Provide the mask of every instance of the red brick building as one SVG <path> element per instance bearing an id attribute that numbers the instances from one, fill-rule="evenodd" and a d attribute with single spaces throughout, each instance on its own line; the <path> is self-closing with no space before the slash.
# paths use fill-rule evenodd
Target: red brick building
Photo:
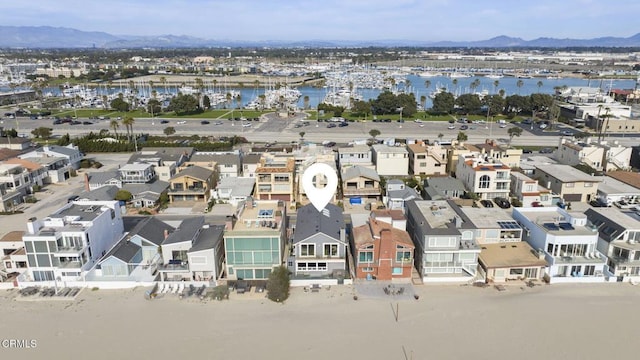
<path id="1" fill-rule="evenodd" d="M 366 224 L 353 228 L 354 246 L 354 257 L 356 265 L 356 278 L 365 279 L 390 280 L 404 278 L 410 279 L 414 260 L 414 245 L 408 233 L 400 229 L 394 228 L 391 224 L 370 218 Z"/>

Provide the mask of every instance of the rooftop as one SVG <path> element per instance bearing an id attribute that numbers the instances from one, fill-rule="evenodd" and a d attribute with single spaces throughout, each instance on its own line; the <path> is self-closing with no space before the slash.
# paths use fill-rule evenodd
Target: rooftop
<path id="1" fill-rule="evenodd" d="M 408 153 L 407 149 L 403 146 L 391 146 L 383 144 L 374 144 L 376 145 L 372 145 L 373 150 L 378 153 L 382 152 L 387 153 L 395 153 L 404 154 Z"/>
<path id="2" fill-rule="evenodd" d="M 527 242 L 511 242 L 509 243 L 502 243 L 481 245 L 481 252 L 479 256 L 479 262 L 483 263 L 488 268 L 502 268 L 517 267 L 540 266 L 547 266 L 547 262 L 543 259 L 539 258 L 537 253 Z"/>
<path id="3" fill-rule="evenodd" d="M 513 209 L 521 214 L 531 222 L 547 233 L 554 235 L 569 236 L 592 236 L 596 234 L 596 229 L 590 226 L 588 221 L 586 225 L 572 225 L 571 221 L 571 217 L 578 219 L 583 219 L 587 216 L 585 214 L 572 212 L 568 213 L 559 208 L 543 207 L 535 208 L 515 208 Z"/>
<path id="4" fill-rule="evenodd" d="M 353 228 L 354 246 L 359 247 L 365 244 L 369 244 L 373 243 L 375 238 L 379 238 L 381 231 L 386 230 L 391 231 L 392 237 L 394 240 L 408 247 L 414 248 L 415 246 L 408 233 L 405 231 L 395 228 L 390 224 L 372 219 L 370 219 L 366 224 Z"/>
<path id="5" fill-rule="evenodd" d="M 188 252 L 191 253 L 205 250 L 214 249 L 216 248 L 218 244 L 222 241 L 224 232 L 224 225 L 204 225 Z"/>
<path id="6" fill-rule="evenodd" d="M 498 208 L 484 208 L 462 207 L 459 209 L 475 227 L 481 229 L 500 229 L 504 228 L 504 222 L 515 222 L 511 216 L 505 210 Z"/>
<path id="7" fill-rule="evenodd" d="M 295 168 L 295 160 L 292 158 L 287 158 L 286 162 L 280 161 L 269 162 L 264 159 L 262 159 L 260 164 L 256 170 L 256 173 L 292 173 Z"/>
<path id="8" fill-rule="evenodd" d="M 262 233 L 267 232 L 271 233 L 275 232 L 279 233 L 282 226 L 284 210 L 284 206 L 279 206 L 279 202 L 270 200 L 261 200 L 253 201 L 250 197 L 246 202 L 232 231 L 234 232 L 243 232 Z M 252 201 L 252 204 L 248 203 Z"/>
<path id="9" fill-rule="evenodd" d="M 361 153 L 370 152 L 371 148 L 367 145 L 352 145 L 354 146 L 346 147 L 339 147 L 337 151 L 341 154 L 352 153 Z"/>
<path id="10" fill-rule="evenodd" d="M 564 183 L 577 182 L 598 182 L 602 181 L 598 178 L 585 173 L 569 165 L 559 164 L 552 164 L 550 165 L 537 165 L 536 168 L 554 178 L 555 178 Z"/>
<path id="11" fill-rule="evenodd" d="M 637 189 L 640 189 L 640 173 L 636 172 L 618 171 L 614 171 L 612 172 L 608 172 L 606 176 L 616 179 Z"/>
<path id="12" fill-rule="evenodd" d="M 0 238 L 0 242 L 21 242 L 24 231 L 10 231 L 4 235 Z"/>
<path id="13" fill-rule="evenodd" d="M 640 188 L 637 188 L 619 180 L 613 177 L 607 176 L 600 177 L 596 177 L 602 181 L 598 186 L 598 191 L 609 195 L 614 194 L 636 194 L 640 193 Z"/>
<path id="14" fill-rule="evenodd" d="M 337 240 L 341 240 L 341 233 L 345 226 L 342 208 L 332 204 L 327 204 L 322 211 L 318 211 L 311 203 L 298 209 L 297 213 L 296 226 L 294 237 L 294 244 L 305 240 L 319 232 Z"/>

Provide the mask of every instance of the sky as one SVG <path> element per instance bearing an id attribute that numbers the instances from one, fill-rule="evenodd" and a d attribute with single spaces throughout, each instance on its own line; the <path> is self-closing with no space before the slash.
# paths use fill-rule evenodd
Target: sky
<path id="1" fill-rule="evenodd" d="M 586 39 L 605 36 L 628 37 L 640 32 L 637 17 L 640 12 L 640 0 L 603 1 L 599 0 L 227 0 L 223 1 L 201 0 L 0 0 L 0 25 L 67 27 L 85 31 L 99 31 L 117 35 L 185 35 L 214 40 L 357 40 L 468 41 L 483 40 L 502 35 L 530 40 L 541 37 Z"/>

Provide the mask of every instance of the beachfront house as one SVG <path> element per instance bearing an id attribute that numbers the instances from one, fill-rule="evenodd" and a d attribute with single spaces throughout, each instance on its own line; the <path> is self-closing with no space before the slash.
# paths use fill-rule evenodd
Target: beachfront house
<path id="1" fill-rule="evenodd" d="M 31 218 L 27 224 L 27 231 L 23 236 L 23 240 L 26 251 L 29 269 L 18 279 L 27 282 L 52 282 L 56 280 L 69 281 L 80 280 L 117 242 L 124 234 L 123 224 L 119 201 L 84 201 L 68 203 L 54 213 L 41 220 Z"/>
<path id="2" fill-rule="evenodd" d="M 407 231 L 412 237 L 415 248 L 415 265 L 424 282 L 461 282 L 473 280 L 477 273 L 478 258 L 480 248 L 474 239 L 473 231 L 474 227 L 471 223 L 463 221 L 454 209 L 457 205 L 452 201 L 430 201 L 423 200 L 419 201 L 408 201 L 407 206 Z"/>
<path id="3" fill-rule="evenodd" d="M 509 243 L 498 243 L 481 245 L 481 252 L 479 258 L 479 265 L 484 274 L 487 283 L 496 283 L 505 282 L 511 280 L 542 280 L 544 276 L 547 264 L 545 257 L 544 252 L 534 250 L 527 242 L 513 242 Z"/>
<path id="4" fill-rule="evenodd" d="M 344 278 L 347 270 L 347 248 L 344 217 L 342 209 L 336 205 L 328 204 L 319 212 L 311 203 L 298 209 L 291 250 L 287 263 L 290 270 L 295 277 L 306 278 Z"/>
<path id="5" fill-rule="evenodd" d="M 585 213 L 589 220 L 598 230 L 599 239 L 598 242 L 598 250 L 607 257 L 607 265 L 610 272 L 620 281 L 624 281 L 628 279 L 636 281 L 640 281 L 640 215 L 634 211 L 623 211 L 614 207 L 609 208 L 590 208 Z"/>
<path id="6" fill-rule="evenodd" d="M 513 208 L 513 217 L 524 229 L 523 238 L 536 251 L 544 252 L 548 266 L 546 274 L 550 283 L 585 282 L 605 282 L 609 274 L 606 264 L 606 258 L 598 249 L 598 233 L 596 228 L 587 218 L 585 214 L 578 212 L 572 212 L 556 207 L 533 207 L 529 208 Z"/>
<path id="7" fill-rule="evenodd" d="M 355 265 L 354 273 L 356 278 L 361 279 L 390 281 L 411 278 L 414 261 L 414 252 L 415 246 L 406 230 L 397 227 L 401 222 L 392 223 L 382 220 L 392 220 L 383 215 L 377 217 L 373 212 L 365 224 L 353 228 L 353 254 Z M 396 214 L 400 211 L 395 210 Z"/>
<path id="8" fill-rule="evenodd" d="M 266 280 L 273 269 L 282 264 L 286 235 L 286 209 L 284 202 L 275 200 L 255 200 L 249 198 L 241 206 L 235 223 L 230 230 L 226 231 L 224 235 L 225 255 L 226 262 L 225 271 L 228 280 Z"/>

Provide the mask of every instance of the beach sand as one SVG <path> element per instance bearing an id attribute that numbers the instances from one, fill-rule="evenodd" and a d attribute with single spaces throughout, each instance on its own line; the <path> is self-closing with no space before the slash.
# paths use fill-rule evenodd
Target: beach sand
<path id="1" fill-rule="evenodd" d="M 179 300 L 174 294 L 150 301 L 144 299 L 144 289 L 83 291 L 75 301 L 16 301 L 16 290 L 0 292 L 0 339 L 35 339 L 38 347 L 30 349 L 0 349 L 2 359 L 82 358 L 99 359 L 160 359 L 194 357 L 205 359 L 404 359 L 586 359 L 638 356 L 635 343 L 640 321 L 640 288 L 627 284 L 565 285 L 527 287 L 520 284 L 507 286 L 507 291 L 456 285 L 420 286 L 415 288 L 420 300 L 395 301 L 383 298 L 354 300 L 351 286 L 335 287 L 315 293 L 305 293 L 299 288 L 292 289 L 291 298 L 284 304 L 276 304 L 264 298 L 264 294 L 232 295 L 231 300 L 202 302 L 194 299 Z"/>

